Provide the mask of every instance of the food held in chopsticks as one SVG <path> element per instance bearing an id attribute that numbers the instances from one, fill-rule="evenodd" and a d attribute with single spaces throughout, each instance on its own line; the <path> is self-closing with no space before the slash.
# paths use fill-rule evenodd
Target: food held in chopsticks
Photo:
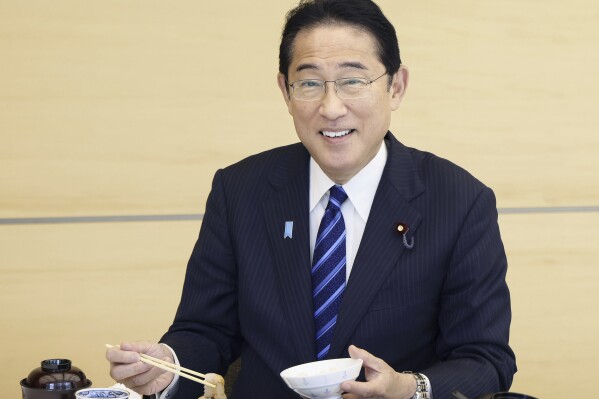
<path id="1" fill-rule="evenodd" d="M 209 382 L 205 381 L 206 375 L 203 374 L 190 369 L 185 368 L 169 362 L 140 353 L 140 361 L 144 363 L 149 364 L 153 366 L 180 376 L 202 384 L 208 387 L 212 388 L 216 388 L 217 386 Z M 108 348 L 114 348 L 115 346 L 108 344 L 104 345 Z"/>
<path id="2" fill-rule="evenodd" d="M 204 391 L 204 395 L 198 399 L 227 399 L 224 388 L 225 380 L 221 375 L 212 373 L 205 374 L 205 381 L 209 382 L 215 385 L 215 389 L 205 384 Z"/>

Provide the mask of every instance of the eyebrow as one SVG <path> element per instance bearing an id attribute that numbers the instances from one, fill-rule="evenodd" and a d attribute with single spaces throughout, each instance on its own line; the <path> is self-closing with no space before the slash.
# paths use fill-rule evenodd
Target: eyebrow
<path id="1" fill-rule="evenodd" d="M 367 70 L 368 68 L 363 64 L 359 62 L 343 62 L 336 67 L 341 68 L 351 68 L 356 69 Z M 296 68 L 296 72 L 298 72 L 304 70 L 316 70 L 320 69 L 316 64 L 306 63 L 302 64 L 301 64 Z"/>
<path id="2" fill-rule="evenodd" d="M 366 70 L 368 69 L 366 66 L 359 62 L 344 62 L 339 65 L 340 68 L 350 68 Z"/>

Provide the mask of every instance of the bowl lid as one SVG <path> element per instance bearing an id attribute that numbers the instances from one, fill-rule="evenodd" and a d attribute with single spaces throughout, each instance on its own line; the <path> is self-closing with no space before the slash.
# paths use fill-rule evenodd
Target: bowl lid
<path id="1" fill-rule="evenodd" d="M 73 366 L 71 361 L 67 359 L 46 359 L 41 362 L 41 367 L 35 369 L 30 372 L 24 384 L 29 387 L 50 390 L 61 390 L 78 389 L 89 385 L 89 382 L 82 370 Z"/>

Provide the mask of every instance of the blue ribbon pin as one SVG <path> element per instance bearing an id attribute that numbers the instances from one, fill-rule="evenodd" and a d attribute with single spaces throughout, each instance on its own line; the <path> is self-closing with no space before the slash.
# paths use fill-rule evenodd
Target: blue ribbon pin
<path id="1" fill-rule="evenodd" d="M 284 239 L 287 238 L 292 238 L 293 225 L 293 221 L 286 221 L 285 224 Z"/>

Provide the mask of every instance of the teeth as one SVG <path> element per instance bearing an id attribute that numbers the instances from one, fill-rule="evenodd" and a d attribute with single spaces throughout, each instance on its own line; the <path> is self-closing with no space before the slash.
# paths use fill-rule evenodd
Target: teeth
<path id="1" fill-rule="evenodd" d="M 333 138 L 340 137 L 344 136 L 350 133 L 353 130 L 346 130 L 344 131 L 335 132 L 329 131 L 323 131 L 321 132 L 324 136 Z"/>

